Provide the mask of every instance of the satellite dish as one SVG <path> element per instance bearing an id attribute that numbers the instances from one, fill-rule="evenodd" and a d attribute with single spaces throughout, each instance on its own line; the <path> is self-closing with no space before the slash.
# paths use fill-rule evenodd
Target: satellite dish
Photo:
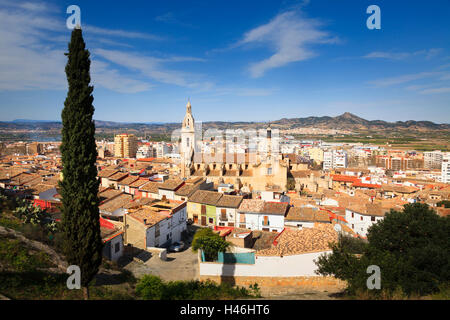
<path id="1" fill-rule="evenodd" d="M 343 229 L 342 228 L 340 224 L 335 224 L 334 227 L 335 231 L 339 232 Z"/>

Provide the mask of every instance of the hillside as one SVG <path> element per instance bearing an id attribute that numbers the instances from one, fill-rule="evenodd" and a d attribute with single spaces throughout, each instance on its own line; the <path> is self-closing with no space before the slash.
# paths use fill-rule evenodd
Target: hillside
<path id="1" fill-rule="evenodd" d="M 381 120 L 367 120 L 347 112 L 334 118 L 330 116 L 282 119 L 270 122 L 271 126 L 283 130 L 301 128 L 310 128 L 327 129 L 346 130 L 355 132 L 374 131 L 382 130 L 389 131 L 408 131 L 409 133 L 422 132 L 450 131 L 450 124 L 439 124 L 428 121 L 417 121 L 411 120 L 405 121 L 389 122 Z M 95 120 L 97 131 L 99 133 L 111 133 L 119 131 L 153 134 L 169 134 L 174 130 L 180 128 L 181 123 L 134 123 L 118 122 Z M 61 122 L 53 121 L 40 121 L 22 120 L 6 121 L 0 121 L 0 132 L 6 133 L 14 131 L 19 132 L 59 133 L 61 129 Z M 236 128 L 253 128 L 255 129 L 267 127 L 268 122 L 234 122 L 212 121 L 210 122 L 203 122 L 203 129 L 214 128 L 221 129 Z"/>

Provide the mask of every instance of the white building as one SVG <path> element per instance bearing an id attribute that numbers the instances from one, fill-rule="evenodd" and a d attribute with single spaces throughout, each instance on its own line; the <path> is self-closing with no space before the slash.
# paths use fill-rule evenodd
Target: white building
<path id="1" fill-rule="evenodd" d="M 365 206 L 367 207 L 356 208 L 350 207 L 345 209 L 345 218 L 349 227 L 357 234 L 366 238 L 369 227 L 381 220 L 384 219 L 384 214 L 388 211 L 382 209 L 379 207 L 374 207 L 370 205 Z"/>
<path id="2" fill-rule="evenodd" d="M 285 217 L 289 207 L 289 203 L 279 202 L 266 202 L 262 200 L 244 199 L 241 204 L 238 211 L 240 216 L 239 221 L 240 227 L 244 227 L 248 229 L 276 232 L 281 232 L 284 228 Z"/>
<path id="3" fill-rule="evenodd" d="M 342 150 L 331 150 L 333 151 L 328 151 L 324 152 L 324 155 L 323 170 L 329 170 L 333 168 L 347 168 L 348 162 L 348 156 L 346 151 Z"/>
<path id="4" fill-rule="evenodd" d="M 441 165 L 443 160 L 443 156 L 446 154 L 439 150 L 434 150 L 436 151 L 428 152 L 424 152 L 424 168 L 427 169 L 441 169 Z"/>
<path id="5" fill-rule="evenodd" d="M 137 159 L 154 157 L 155 156 L 154 151 L 152 146 L 145 144 L 141 146 L 140 146 L 137 151 L 136 156 Z"/>
<path id="6" fill-rule="evenodd" d="M 183 231 L 187 228 L 186 223 L 187 217 L 186 202 L 170 200 L 172 201 L 160 201 L 151 203 L 151 205 L 147 205 L 125 215 L 124 225 L 127 226 L 125 236 L 126 242 L 136 247 L 145 249 L 151 247 L 166 247 L 175 242 L 181 241 Z"/>
<path id="7" fill-rule="evenodd" d="M 227 195 L 223 195 L 219 200 L 216 205 L 216 225 L 221 226 L 229 226 L 231 227 L 238 226 L 239 221 L 237 221 L 238 214 L 238 210 L 243 198 L 242 196 Z"/>

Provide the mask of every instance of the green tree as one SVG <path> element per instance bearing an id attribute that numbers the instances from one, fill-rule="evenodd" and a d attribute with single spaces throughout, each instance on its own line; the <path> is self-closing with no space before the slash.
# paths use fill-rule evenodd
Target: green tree
<path id="1" fill-rule="evenodd" d="M 332 253 L 319 258 L 317 262 L 318 267 L 317 274 L 328 275 L 347 281 L 349 292 L 367 291 L 366 281 L 369 276 L 366 272 L 368 265 L 376 265 L 380 267 L 381 273 L 381 288 L 384 292 L 389 294 L 399 290 L 407 295 L 417 294 L 422 295 L 437 292 L 440 286 L 450 283 L 450 218 L 438 216 L 427 204 L 406 204 L 402 212 L 392 210 L 383 219 L 369 228 L 367 238 L 368 244 L 359 246 L 357 250 L 362 251 L 361 255 L 355 255 L 354 245 L 340 241 L 332 245 Z M 370 293 L 376 295 L 382 292 L 373 289 Z"/>
<path id="2" fill-rule="evenodd" d="M 97 273 L 102 260 L 102 250 L 103 244 L 100 236 L 98 186 L 96 162 L 97 154 L 95 140 L 95 125 L 93 119 L 94 110 L 92 93 L 94 88 L 90 84 L 90 53 L 85 47 L 81 28 L 76 28 L 72 31 L 71 40 L 69 44 L 68 61 L 65 69 L 68 82 L 68 92 L 62 112 L 62 142 L 61 147 L 63 172 L 63 179 L 60 184 L 62 200 L 62 227 L 65 239 L 64 248 L 65 255 L 69 264 L 79 266 L 81 270 L 81 283 L 83 287 L 85 299 L 89 299 L 88 285 Z"/>
<path id="3" fill-rule="evenodd" d="M 192 251 L 197 252 L 200 248 L 204 253 L 206 261 L 213 261 L 217 259 L 219 252 L 225 252 L 232 244 L 229 242 L 224 240 L 219 234 L 215 233 L 209 228 L 198 229 L 193 238 L 192 245 Z"/>

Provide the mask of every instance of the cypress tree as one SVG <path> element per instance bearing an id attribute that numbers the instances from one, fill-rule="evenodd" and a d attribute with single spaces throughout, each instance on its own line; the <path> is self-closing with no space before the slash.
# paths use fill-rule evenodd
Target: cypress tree
<path id="1" fill-rule="evenodd" d="M 94 109 L 93 104 L 93 86 L 90 86 L 90 53 L 85 47 L 85 43 L 83 39 L 81 28 L 77 27 L 73 29 L 68 47 L 68 60 L 65 70 L 68 82 L 68 92 L 62 112 L 62 143 L 60 148 L 62 154 L 63 178 L 60 184 L 60 192 L 62 199 L 62 227 L 64 235 L 64 250 L 66 258 L 69 264 L 79 266 L 81 271 L 81 284 L 83 288 L 85 300 L 89 298 L 88 285 L 97 273 L 101 264 L 103 244 L 100 233 L 98 187 L 96 161 L 97 155 L 95 139 L 95 124 L 93 120 Z"/>

